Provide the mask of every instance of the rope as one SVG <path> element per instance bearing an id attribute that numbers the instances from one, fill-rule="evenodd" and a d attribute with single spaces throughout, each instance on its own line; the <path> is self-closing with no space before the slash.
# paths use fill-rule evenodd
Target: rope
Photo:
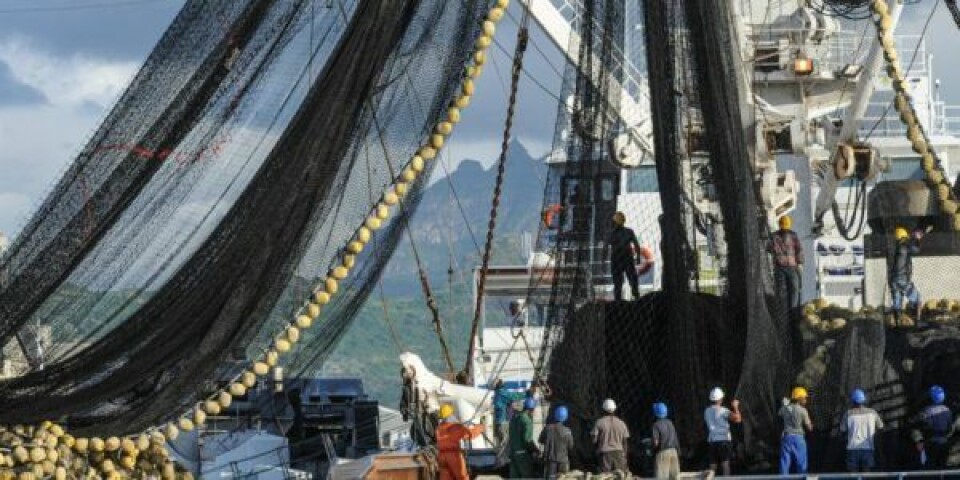
<path id="1" fill-rule="evenodd" d="M 401 215 L 399 220 L 403 222 L 403 228 L 408 238 L 418 271 L 421 287 L 427 306 L 431 313 L 433 326 L 438 338 L 449 373 L 455 372 L 455 368 L 449 348 L 444 336 L 438 308 L 430 286 L 428 277 L 414 237 L 411 230 L 408 215 Z M 392 177 L 397 178 L 397 172 L 393 166 L 390 154 L 375 109 L 371 108 L 373 121 L 378 135 L 378 139 L 386 161 L 386 165 Z M 399 198 L 398 202 L 401 213 L 407 211 L 406 202 Z M 404 71 L 404 76 L 409 79 L 408 72 Z M 372 104 L 368 98 L 368 105 L 372 107 Z"/>
<path id="2" fill-rule="evenodd" d="M 511 81 L 511 88 L 501 147 L 501 151 L 498 163 L 498 169 L 490 213 L 485 245 L 477 290 L 475 310 L 469 338 L 469 348 L 464 370 L 469 383 L 472 372 L 471 361 L 475 351 L 475 338 L 477 337 L 483 301 L 487 273 L 492 249 L 493 239 L 504 178 L 506 161 L 509 148 L 510 134 L 513 122 L 521 73 L 523 72 L 523 57 L 527 46 L 529 35 L 528 28 L 529 14 L 525 12 L 517 36 L 517 42 L 514 54 Z"/>
<path id="3" fill-rule="evenodd" d="M 955 0 L 944 0 L 951 14 L 956 25 L 960 28 L 960 9 L 957 4 Z"/>

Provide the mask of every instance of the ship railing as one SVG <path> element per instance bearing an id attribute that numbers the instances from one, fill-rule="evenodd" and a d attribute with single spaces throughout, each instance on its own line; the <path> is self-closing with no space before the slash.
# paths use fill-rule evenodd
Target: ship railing
<path id="1" fill-rule="evenodd" d="M 868 108 L 868 115 L 863 116 L 860 121 L 859 135 L 864 138 L 887 137 L 904 137 L 906 129 L 898 114 L 891 106 L 888 110 L 889 102 L 871 102 Z M 927 133 L 932 136 L 960 136 L 960 106 L 946 105 L 942 102 L 934 102 L 931 118 L 921 119 Z"/>
<path id="2" fill-rule="evenodd" d="M 891 472 L 851 473 L 829 473 L 778 475 L 753 475 L 724 477 L 728 479 L 761 480 L 835 480 L 858 479 L 896 480 L 903 479 L 953 479 L 960 478 L 960 470 L 943 470 L 941 471 L 913 471 Z M 702 474 L 690 475 L 684 474 L 680 478 L 707 478 Z"/>
<path id="3" fill-rule="evenodd" d="M 756 67 L 765 65 L 790 71 L 792 59 L 800 52 L 813 59 L 815 72 L 838 72 L 849 64 L 862 64 L 868 51 L 868 42 L 874 37 L 853 31 L 841 30 L 819 34 L 805 29 L 769 27 L 755 24 L 748 26 L 746 35 L 753 50 L 753 55 L 745 60 Z M 816 37 L 818 34 L 823 36 L 817 40 L 805 41 L 804 38 Z"/>

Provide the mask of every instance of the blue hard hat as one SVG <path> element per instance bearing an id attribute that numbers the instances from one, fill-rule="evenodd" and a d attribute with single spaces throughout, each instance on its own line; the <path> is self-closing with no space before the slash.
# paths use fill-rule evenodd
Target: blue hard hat
<path id="1" fill-rule="evenodd" d="M 565 422 L 568 418 L 569 415 L 567 407 L 563 406 L 558 406 L 554 411 L 553 417 L 556 422 L 561 423 Z"/>
<path id="2" fill-rule="evenodd" d="M 529 397 L 524 400 L 524 404 L 523 405 L 525 410 L 532 410 L 536 408 L 537 406 L 537 401 L 535 398 Z"/>
<path id="3" fill-rule="evenodd" d="M 666 404 L 661 402 L 653 403 L 653 413 L 656 418 L 661 419 L 668 417 L 668 408 Z"/>
<path id="4" fill-rule="evenodd" d="M 861 389 L 858 388 L 853 391 L 851 395 L 851 399 L 854 404 L 858 405 L 862 405 L 866 403 L 867 399 L 865 392 Z"/>
<path id="5" fill-rule="evenodd" d="M 946 395 L 945 390 L 940 385 L 935 385 L 930 388 L 929 394 L 932 402 L 937 405 L 944 404 Z"/>

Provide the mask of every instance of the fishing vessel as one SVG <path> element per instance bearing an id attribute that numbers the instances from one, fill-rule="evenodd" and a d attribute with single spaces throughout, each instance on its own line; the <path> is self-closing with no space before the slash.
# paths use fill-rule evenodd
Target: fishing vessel
<path id="1" fill-rule="evenodd" d="M 743 401 L 746 422 L 736 434 L 740 472 L 770 473 L 780 430 L 775 409 L 794 384 L 811 389 L 817 472 L 840 469 L 834 428 L 850 388 L 865 388 L 885 417 L 883 463 L 890 471 L 908 468 L 909 417 L 931 384 L 960 392 L 953 370 L 960 347 L 960 303 L 953 300 L 960 247 L 953 157 L 960 158 L 955 108 L 944 105 L 923 34 L 899 34 L 899 17 L 926 4 L 882 0 L 682 1 L 548 0 L 436 1 L 189 0 L 114 107 L 6 250 L 0 262 L 0 332 L 5 347 L 0 399 L 0 476 L 299 478 L 429 478 L 437 469 L 430 431 L 441 403 L 454 404 L 457 421 L 492 425 L 493 384 L 538 398 L 537 430 L 557 405 L 568 406 L 578 447 L 573 463 L 584 471 L 596 467 L 588 433 L 604 398 L 615 398 L 632 432 L 648 429 L 653 401 L 670 403 L 684 447 L 684 465 L 700 468 L 701 412 L 708 389 L 719 385 Z M 409 227 L 438 159 L 474 103 L 486 101 L 478 86 L 497 49 L 510 57 L 509 98 L 489 218 L 464 220 L 487 227 L 480 263 L 472 272 L 471 318 L 447 318 L 438 306 Z M 420 288 L 444 358 L 430 359 L 408 350 L 399 357 L 405 404 L 398 413 L 369 398 L 360 379 L 327 379 L 317 373 L 347 330 L 406 234 L 416 259 Z M 537 79 L 523 61 L 528 49 L 556 48 L 565 58 L 542 204 L 524 263 L 510 266 L 492 260 L 520 83 Z M 905 318 L 888 314 L 887 266 L 897 226 L 926 233 L 913 278 L 925 301 Z M 785 304 L 766 248 L 779 219 L 789 215 L 804 244 L 802 307 Z M 639 295 L 614 291 L 607 246 L 611 217 L 619 210 L 638 236 Z M 502 470 L 505 455 L 489 434 L 466 444 L 474 472 Z M 463 368 L 455 364 L 444 328 L 452 322 L 470 325 Z M 650 466 L 639 434 L 629 460 L 637 474 Z"/>

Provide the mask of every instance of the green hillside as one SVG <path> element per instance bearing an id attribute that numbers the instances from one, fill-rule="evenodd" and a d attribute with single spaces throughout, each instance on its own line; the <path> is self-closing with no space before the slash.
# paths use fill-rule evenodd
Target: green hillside
<path id="1" fill-rule="evenodd" d="M 457 368 L 463 368 L 473 308 L 470 284 L 473 268 L 480 265 L 480 255 L 467 228 L 466 218 L 479 246 L 483 247 L 496 172 L 493 168 L 484 170 L 479 162 L 466 159 L 450 176 L 450 182 L 442 178 L 433 183 L 426 191 L 418 211 L 411 221 L 411 230 L 439 306 L 447 341 L 452 351 Z M 363 378 L 368 392 L 387 406 L 396 406 L 399 399 L 399 364 L 397 357 L 401 350 L 409 350 L 419 354 L 435 373 L 442 374 L 446 369 L 418 281 L 415 261 L 408 240 L 403 240 L 387 266 L 383 278 L 387 309 L 399 346 L 393 341 L 384 314 L 384 305 L 378 292 L 373 293 L 340 344 L 324 367 L 323 374 L 331 376 L 358 376 Z M 526 262 L 520 241 L 523 232 L 536 233 L 546 172 L 543 161 L 533 157 L 516 141 L 511 147 L 493 250 L 493 264 L 513 264 Z M 450 183 L 456 191 L 460 206 L 452 193 Z"/>

